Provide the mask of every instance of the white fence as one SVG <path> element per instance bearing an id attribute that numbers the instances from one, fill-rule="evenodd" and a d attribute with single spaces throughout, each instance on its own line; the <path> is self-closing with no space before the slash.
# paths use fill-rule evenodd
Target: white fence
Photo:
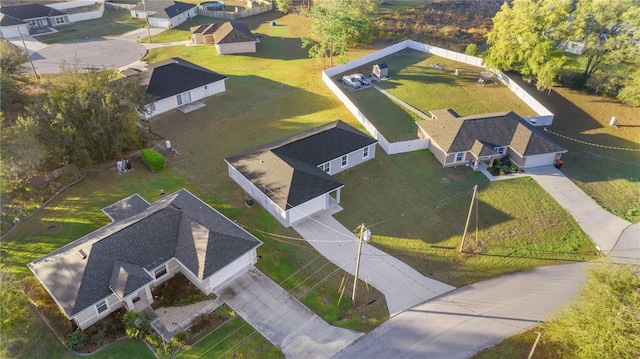
<path id="1" fill-rule="evenodd" d="M 78 0 L 74 1 L 48 4 L 47 6 L 65 12 L 70 9 L 81 7 L 90 6 L 94 5 L 97 3 L 101 3 L 99 10 L 83 12 L 81 13 L 68 14 L 69 21 L 72 23 L 75 22 L 88 20 L 101 18 L 103 15 L 105 7 L 104 0 Z"/>
<path id="2" fill-rule="evenodd" d="M 235 20 L 243 18 L 260 14 L 269 11 L 273 9 L 272 3 L 267 5 L 261 5 L 250 9 L 246 9 L 240 10 L 236 12 L 222 11 L 215 11 L 209 10 L 204 6 L 199 6 L 197 10 L 198 15 L 201 16 L 231 20 Z"/>
<path id="3" fill-rule="evenodd" d="M 127 4 L 119 3 L 105 2 L 105 4 L 106 8 L 118 10 L 130 10 L 138 5 L 136 4 Z"/>
<path id="4" fill-rule="evenodd" d="M 409 40 L 401 42 L 351 61 L 342 65 L 335 66 L 322 72 L 322 80 L 364 127 L 378 142 L 387 154 L 403 153 L 428 148 L 428 139 L 419 139 L 390 143 L 365 116 L 359 109 L 344 93 L 331 77 L 372 62 L 407 48 L 413 49 L 478 67 L 484 67 L 484 61 L 480 58 Z M 536 112 L 539 116 L 532 116 L 524 117 L 525 120 L 536 126 L 547 126 L 552 124 L 554 115 L 516 83 L 503 73 L 499 71 L 493 71 L 500 80 L 517 96 Z"/>

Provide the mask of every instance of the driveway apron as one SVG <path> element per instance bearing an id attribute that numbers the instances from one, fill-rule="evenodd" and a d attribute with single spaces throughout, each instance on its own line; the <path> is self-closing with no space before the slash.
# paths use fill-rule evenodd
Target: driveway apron
<path id="1" fill-rule="evenodd" d="M 537 268 L 531 271 L 512 274 L 464 287 L 419 305 L 396 316 L 357 341 L 334 357 L 343 359 L 358 358 L 418 358 L 441 359 L 465 359 L 482 349 L 497 344 L 505 338 L 534 327 L 554 313 L 577 292 L 584 281 L 584 271 L 586 263 Z"/>
<path id="2" fill-rule="evenodd" d="M 258 270 L 245 273 L 214 292 L 220 298 L 249 324 L 284 353 L 287 358 L 330 358 L 342 349 L 364 334 L 332 326 L 328 324 L 286 291 Z"/>
<path id="3" fill-rule="evenodd" d="M 396 258 L 368 244 L 363 244 L 359 274 L 359 278 L 366 281 L 385 295 L 390 315 L 394 316 L 420 303 L 455 289 L 455 287 L 426 277 Z M 293 228 L 327 259 L 353 275 L 355 275 L 355 270 L 358 245 L 358 238 L 328 213 L 324 212 L 315 215 L 303 222 L 294 224 Z"/>

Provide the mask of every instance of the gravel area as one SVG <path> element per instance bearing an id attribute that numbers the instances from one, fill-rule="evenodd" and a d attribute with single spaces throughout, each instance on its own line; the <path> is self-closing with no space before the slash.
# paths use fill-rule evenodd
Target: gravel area
<path id="1" fill-rule="evenodd" d="M 159 319 L 170 332 L 181 327 L 187 327 L 187 324 L 196 316 L 200 314 L 209 313 L 218 308 L 223 302 L 217 299 L 210 300 L 207 300 L 179 307 L 165 307 L 154 310 Z"/>

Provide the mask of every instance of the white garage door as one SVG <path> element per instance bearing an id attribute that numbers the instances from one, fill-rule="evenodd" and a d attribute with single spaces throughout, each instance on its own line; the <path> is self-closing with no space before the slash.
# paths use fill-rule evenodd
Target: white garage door
<path id="1" fill-rule="evenodd" d="M 545 154 L 529 156 L 526 157 L 525 168 L 530 168 L 544 166 L 553 165 L 555 157 L 555 153 L 548 153 L 550 154 Z"/>

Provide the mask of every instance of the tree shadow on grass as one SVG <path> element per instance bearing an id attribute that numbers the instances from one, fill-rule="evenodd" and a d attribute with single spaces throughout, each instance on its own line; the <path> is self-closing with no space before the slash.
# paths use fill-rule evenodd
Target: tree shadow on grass
<path id="1" fill-rule="evenodd" d="M 308 49 L 302 47 L 302 43 L 300 38 L 271 37 L 271 36 L 263 34 L 255 34 L 257 39 L 261 42 L 256 44 L 256 53 L 235 54 L 232 56 L 238 56 L 251 57 L 265 59 L 296 60 L 309 58 Z"/>

